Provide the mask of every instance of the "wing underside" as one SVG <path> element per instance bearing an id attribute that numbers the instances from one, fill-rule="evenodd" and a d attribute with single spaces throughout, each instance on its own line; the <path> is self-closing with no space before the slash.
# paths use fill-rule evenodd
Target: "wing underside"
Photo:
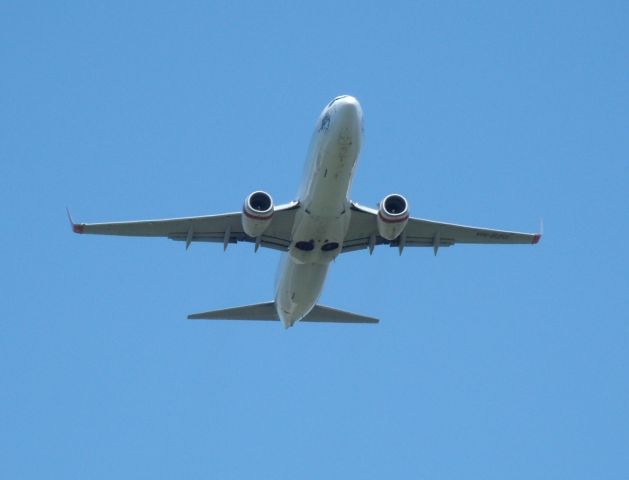
<path id="1" fill-rule="evenodd" d="M 155 237 L 163 237 L 186 243 L 186 248 L 193 242 L 223 243 L 225 249 L 229 243 L 246 242 L 281 251 L 287 251 L 290 247 L 295 214 L 299 206 L 298 202 L 277 206 L 270 225 L 259 238 L 248 237 L 243 230 L 240 212 L 216 215 L 154 220 L 84 224 L 71 224 L 75 233 L 111 235 Z M 377 245 L 387 245 L 400 248 L 409 247 L 432 247 L 436 252 L 438 248 L 451 246 L 457 243 L 486 244 L 536 244 L 542 235 L 458 225 L 417 218 L 410 218 L 404 231 L 399 237 L 391 241 L 385 239 L 378 234 L 377 219 L 378 211 L 352 202 L 350 223 L 342 248 L 343 253 L 367 248 L 371 250 Z"/>
<path id="2" fill-rule="evenodd" d="M 163 237 L 178 241 L 184 241 L 188 247 L 192 242 L 204 242 L 223 243 L 225 247 L 229 244 L 240 242 L 255 243 L 268 248 L 284 251 L 288 250 L 295 212 L 300 207 L 296 201 L 288 204 L 278 206 L 275 211 L 271 223 L 263 235 L 258 238 L 248 237 L 243 230 L 240 212 L 216 215 L 140 221 L 100 223 L 90 224 L 71 224 L 75 233 L 90 234 L 153 237 Z"/>
<path id="3" fill-rule="evenodd" d="M 390 241 L 385 239 L 378 234 L 377 219 L 378 211 L 353 203 L 351 204 L 352 215 L 349 228 L 343 246 L 343 252 L 347 252 L 374 247 L 378 245 L 387 245 L 400 248 L 407 247 L 432 247 L 436 250 L 441 247 L 448 247 L 458 243 L 485 244 L 536 244 L 542 235 L 458 225 L 416 218 L 410 218 L 404 231 L 397 239 Z"/>

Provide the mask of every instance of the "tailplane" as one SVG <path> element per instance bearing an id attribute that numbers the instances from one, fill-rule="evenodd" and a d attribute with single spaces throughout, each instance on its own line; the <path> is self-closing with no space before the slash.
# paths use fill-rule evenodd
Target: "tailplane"
<path id="1" fill-rule="evenodd" d="M 263 321 L 280 321 L 274 301 L 262 303 L 192 314 L 186 318 L 193 320 L 240 320 Z M 306 322 L 339 323 L 378 323 L 379 319 L 371 317 L 360 315 L 345 311 L 320 305 L 316 305 L 301 321 Z"/>
<path id="2" fill-rule="evenodd" d="M 193 314 L 190 315 L 186 318 L 193 320 L 248 320 L 277 321 L 279 319 L 274 302 L 267 302 L 263 303 L 230 308 L 223 309 Z"/>
<path id="3" fill-rule="evenodd" d="M 342 323 L 379 323 L 379 319 L 371 317 L 355 314 L 354 313 L 320 305 L 315 305 L 309 314 L 304 317 L 301 321 L 306 322 L 319 322 Z"/>

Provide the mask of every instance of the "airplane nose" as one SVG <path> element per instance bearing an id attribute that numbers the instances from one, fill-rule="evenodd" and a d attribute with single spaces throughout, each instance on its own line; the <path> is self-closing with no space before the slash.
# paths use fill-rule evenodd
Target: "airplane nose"
<path id="1" fill-rule="evenodd" d="M 337 113 L 347 118 L 352 117 L 350 118 L 359 119 L 362 117 L 362 110 L 360 104 L 356 98 L 348 95 L 340 98 L 334 103 L 336 103 Z"/>
<path id="2" fill-rule="evenodd" d="M 340 97 L 337 101 L 339 107 L 346 108 L 359 109 L 360 105 L 358 101 L 355 97 L 347 95 Z"/>

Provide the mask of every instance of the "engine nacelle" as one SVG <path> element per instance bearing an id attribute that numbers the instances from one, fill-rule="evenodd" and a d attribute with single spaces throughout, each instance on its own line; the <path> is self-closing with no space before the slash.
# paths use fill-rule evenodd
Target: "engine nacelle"
<path id="1" fill-rule="evenodd" d="M 268 193 L 261 191 L 257 191 L 252 193 L 246 198 L 243 206 L 242 223 L 244 232 L 249 236 L 254 238 L 260 236 L 266 229 L 270 225 L 274 211 L 274 207 L 272 199 Z"/>
<path id="2" fill-rule="evenodd" d="M 378 213 L 377 223 L 379 235 L 387 240 L 391 241 L 395 239 L 402 233 L 408 222 L 409 217 L 408 204 L 406 200 L 403 196 L 396 194 L 390 194 L 383 199 L 379 206 Z"/>

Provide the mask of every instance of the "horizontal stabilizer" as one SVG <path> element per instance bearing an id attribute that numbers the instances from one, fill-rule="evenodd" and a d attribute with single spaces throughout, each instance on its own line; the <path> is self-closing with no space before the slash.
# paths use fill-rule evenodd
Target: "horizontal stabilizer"
<path id="1" fill-rule="evenodd" d="M 222 309 L 188 315 L 188 319 L 197 320 L 239 320 L 278 321 L 279 319 L 274 302 L 265 302 L 265 303 Z M 352 323 L 379 323 L 378 319 L 328 307 L 317 305 L 300 321 L 307 322 Z"/>
<path id="2" fill-rule="evenodd" d="M 277 321 L 279 318 L 273 301 L 263 303 L 223 309 L 188 315 L 188 319 L 196 320 L 200 319 L 207 320 L 250 320 Z"/>
<path id="3" fill-rule="evenodd" d="M 309 314 L 300 321 L 307 322 L 320 322 L 343 323 L 377 323 L 380 321 L 376 318 L 360 315 L 349 312 L 320 305 L 316 305 Z"/>

